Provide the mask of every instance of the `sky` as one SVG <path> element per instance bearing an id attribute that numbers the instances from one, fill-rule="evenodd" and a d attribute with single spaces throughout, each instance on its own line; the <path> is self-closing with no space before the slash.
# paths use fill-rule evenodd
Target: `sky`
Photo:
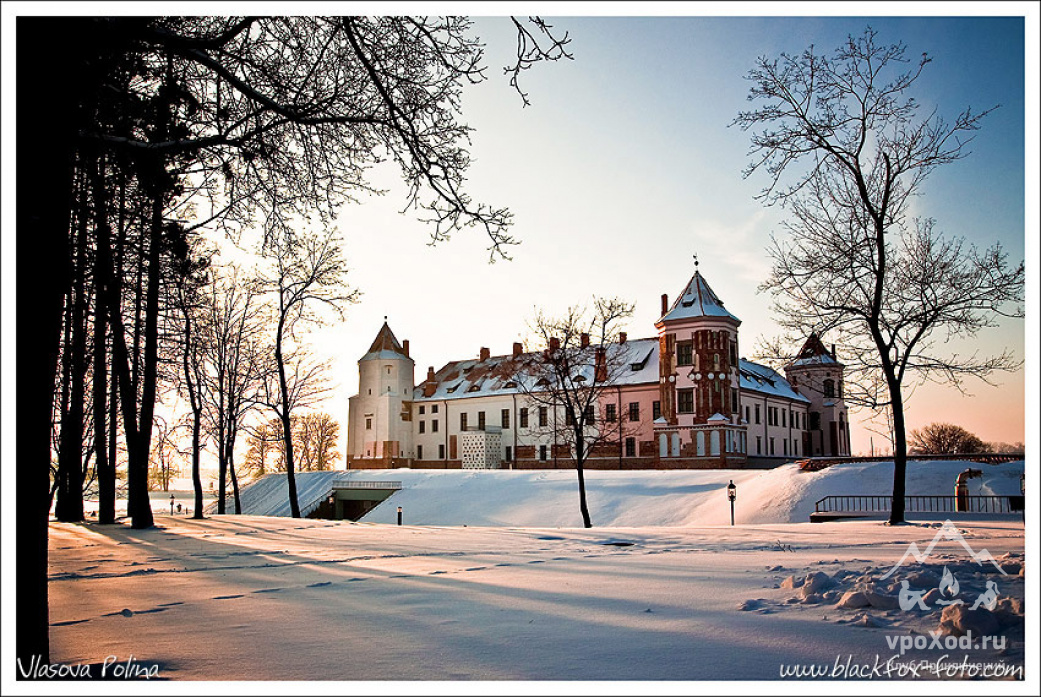
<path id="1" fill-rule="evenodd" d="M 514 215 L 513 235 L 521 241 L 508 260 L 489 264 L 488 241 L 477 231 L 458 232 L 448 241 L 430 246 L 430 230 L 404 208 L 406 191 L 394 169 L 377 169 L 372 181 L 388 191 L 345 206 L 338 217 L 352 287 L 362 291 L 359 302 L 347 308 L 343 319 L 309 334 L 316 353 L 332 360 L 335 391 L 322 407 L 341 423 L 345 439 L 348 398 L 357 392 L 357 364 L 386 318 L 399 340 L 409 339 L 418 379 L 449 361 L 476 357 L 483 346 L 500 355 L 528 334 L 527 323 L 539 309 L 553 316 L 596 295 L 619 296 L 637 304 L 626 330 L 632 338 L 655 336 L 661 293 L 675 299 L 693 273 L 696 253 L 702 275 L 741 321 L 741 354 L 753 359 L 757 343 L 778 333 L 767 296 L 756 291 L 770 267 L 764 250 L 785 214 L 754 199 L 766 182 L 761 174 L 744 179 L 750 134 L 729 125 L 740 110 L 749 108 L 746 76 L 758 56 L 800 51 L 812 44 L 828 53 L 848 35 L 873 26 L 882 42 L 904 41 L 912 58 L 925 51 L 934 58 L 914 88 L 919 102 L 951 119 L 967 106 L 977 110 L 1000 105 L 984 122 L 966 159 L 937 170 L 926 183 L 914 213 L 936 218 L 939 230 L 985 248 L 1000 241 L 1013 261 L 1037 258 L 1036 234 L 1027 244 L 1025 229 L 1038 230 L 1037 196 L 1026 202 L 1023 190 L 1037 191 L 1037 7 L 1022 2 L 977 6 L 1004 17 L 939 17 L 923 15 L 981 11 L 962 4 L 611 4 L 585 3 L 552 5 L 562 16 L 546 16 L 557 32 L 568 31 L 574 60 L 538 65 L 521 76 L 532 105 L 525 109 L 500 69 L 512 61 L 514 35 L 506 12 L 527 12 L 524 4 L 345 5 L 339 11 L 429 12 L 455 8 L 476 14 L 474 32 L 486 41 L 487 81 L 465 90 L 461 118 L 473 128 L 467 190 L 476 202 L 508 207 Z M 916 389 L 907 406 L 908 429 L 939 421 L 958 423 L 988 441 L 1024 441 L 1026 400 L 1037 417 L 1036 360 L 1023 370 L 994 378 L 996 385 L 970 384 L 971 397 L 934 384 Z M 967 346 L 989 355 L 1008 347 L 1019 359 L 1035 356 L 1036 319 L 1006 321 Z M 197 5 L 86 4 L 90 11 L 58 3 L 30 6 L 33 12 L 129 13 L 198 12 Z M 888 447 L 854 412 L 851 444 L 856 454 Z M 206 11 L 236 12 L 236 4 L 216 3 Z M 1030 308 L 1036 308 L 1036 278 L 1030 276 Z M 855 12 L 863 16 L 812 16 L 815 12 Z M 257 4 L 258 11 L 281 12 L 278 5 Z"/>
<path id="2" fill-rule="evenodd" d="M 748 109 L 746 75 L 757 56 L 800 51 L 811 43 L 828 52 L 848 35 L 871 25 L 885 42 L 904 41 L 912 58 L 925 51 L 934 58 L 915 88 L 921 105 L 951 118 L 967 106 L 977 110 L 1000 105 L 984 122 L 967 158 L 932 174 L 914 213 L 936 218 L 939 230 L 984 248 L 1000 241 L 1014 261 L 1026 258 L 1024 21 L 1020 18 L 836 17 L 551 17 L 550 24 L 569 33 L 574 60 L 536 66 L 522 77 L 531 103 L 526 109 L 496 68 L 507 64 L 513 45 L 507 18 L 479 18 L 474 27 L 488 43 L 489 81 L 465 92 L 463 116 L 474 129 L 468 189 L 476 201 L 508 206 L 515 216 L 514 235 L 522 241 L 507 260 L 488 265 L 487 242 L 477 233 L 459 233 L 450 241 L 427 247 L 430 232 L 408 215 L 398 215 L 403 202 L 400 185 L 383 197 L 344 209 L 339 221 L 360 302 L 347 310 L 346 321 L 319 333 L 334 348 L 339 395 L 327 408 L 345 423 L 347 397 L 357 392 L 357 362 L 386 318 L 399 339 L 409 339 L 418 379 L 449 361 L 476 357 L 484 345 L 499 355 L 527 336 L 527 322 L 539 308 L 552 315 L 597 295 L 620 296 L 637 304 L 627 328 L 631 337 L 655 336 L 661 293 L 675 299 L 693 273 L 696 253 L 703 276 L 741 321 L 741 354 L 753 358 L 758 340 L 778 334 L 767 296 L 756 291 L 770 267 L 764 250 L 785 214 L 754 199 L 766 182 L 762 176 L 744 177 L 750 134 L 729 125 L 739 110 Z M 1024 441 L 1025 370 L 995 377 L 995 385 L 968 383 L 969 396 L 931 383 L 914 390 L 907 411 L 909 430 L 940 420 L 957 423 L 988 441 Z M 1006 346 L 1023 360 L 1026 349 L 1024 320 L 1011 320 L 953 348 L 999 354 Z M 889 445 L 854 413 L 853 452 L 881 451 Z M 1030 164 L 1036 182 L 1036 156 Z"/>

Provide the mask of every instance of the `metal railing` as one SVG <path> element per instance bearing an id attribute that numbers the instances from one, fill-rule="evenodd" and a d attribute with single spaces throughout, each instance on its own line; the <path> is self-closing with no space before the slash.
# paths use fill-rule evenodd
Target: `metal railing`
<path id="1" fill-rule="evenodd" d="M 333 479 L 332 486 L 335 489 L 385 489 L 398 490 L 402 489 L 402 485 L 401 481 L 384 480 L 354 480 L 347 478 Z"/>
<path id="2" fill-rule="evenodd" d="M 831 495 L 818 500 L 815 505 L 815 513 L 876 512 L 886 512 L 891 510 L 893 497 L 885 495 Z M 980 513 L 1011 513 L 1023 510 L 1022 496 L 971 495 L 965 498 L 965 512 Z M 905 497 L 905 511 L 916 513 L 937 512 L 941 513 L 958 512 L 957 499 L 954 495 L 917 495 Z"/>

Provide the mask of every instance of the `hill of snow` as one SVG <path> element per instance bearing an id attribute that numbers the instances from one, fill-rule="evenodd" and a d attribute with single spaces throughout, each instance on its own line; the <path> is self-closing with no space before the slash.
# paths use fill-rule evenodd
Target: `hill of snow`
<path id="1" fill-rule="evenodd" d="M 767 470 L 586 471 L 587 499 L 594 525 L 614 527 L 728 525 L 730 510 L 725 488 L 731 479 L 737 487 L 736 516 L 737 524 L 807 523 L 817 500 L 827 495 L 891 493 L 893 462 L 839 464 L 818 472 L 802 472 L 794 464 Z M 354 480 L 400 480 L 403 488 L 363 518 L 365 522 L 395 523 L 397 506 L 402 506 L 405 524 L 540 527 L 581 527 L 575 471 L 568 470 L 515 471 L 503 470 L 397 470 L 354 470 L 348 474 Z M 949 461 L 924 461 L 908 463 L 907 495 L 952 495 L 957 474 L 969 466 L 983 469 L 984 477 L 970 481 L 970 494 L 1019 495 L 1019 478 L 1024 466 L 1023 461 L 994 465 Z M 265 485 L 265 500 L 270 502 L 273 482 Z"/>

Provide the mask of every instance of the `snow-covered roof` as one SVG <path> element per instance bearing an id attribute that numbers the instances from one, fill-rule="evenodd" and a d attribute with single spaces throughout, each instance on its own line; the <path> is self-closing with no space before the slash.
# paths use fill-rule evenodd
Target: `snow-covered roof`
<path id="1" fill-rule="evenodd" d="M 809 403 L 808 399 L 797 392 L 787 380 L 778 373 L 766 366 L 754 363 L 745 359 L 740 359 L 739 363 L 740 389 L 778 397 L 782 397 L 790 400 Z"/>
<path id="2" fill-rule="evenodd" d="M 524 366 L 538 357 L 539 352 L 528 352 L 515 357 L 511 355 L 492 356 L 485 360 L 473 359 L 449 362 L 435 373 L 436 388 L 430 396 L 424 397 L 424 383 L 420 383 L 414 390 L 414 401 L 438 401 L 471 397 L 517 394 L 536 389 L 534 378 L 523 370 Z M 648 338 L 608 344 L 606 348 L 608 366 L 618 366 L 619 375 L 611 381 L 613 385 L 632 385 L 658 382 L 658 338 Z M 591 362 L 579 373 L 587 380 L 593 380 L 593 367 Z"/>
<path id="3" fill-rule="evenodd" d="M 374 341 L 367 352 L 359 361 L 372 360 L 381 360 L 409 358 L 403 348 L 394 335 L 388 324 L 384 322 Z"/>
<path id="4" fill-rule="evenodd" d="M 243 515 L 281 516 L 286 517 L 291 515 L 289 499 L 288 481 L 285 473 L 274 473 L 265 476 L 247 485 L 240 490 L 240 499 Z M 334 479 L 345 476 L 343 469 L 329 471 L 303 472 L 294 473 L 297 490 L 297 497 L 301 515 L 305 517 L 315 510 L 332 492 L 332 483 Z M 207 514 L 216 513 L 216 502 L 207 507 Z M 233 505 L 229 499 L 229 510 L 233 510 Z"/>
<path id="5" fill-rule="evenodd" d="M 723 303 L 710 287 L 697 270 L 681 295 L 676 300 L 667 313 L 660 318 L 659 322 L 664 321 L 702 317 L 714 317 L 727 318 L 739 323 L 739 319 L 724 308 Z"/>
<path id="6" fill-rule="evenodd" d="M 815 332 L 810 334 L 803 346 L 800 350 L 796 359 L 789 364 L 789 367 L 799 367 L 815 365 L 829 365 L 840 366 L 833 352 L 828 350 Z"/>

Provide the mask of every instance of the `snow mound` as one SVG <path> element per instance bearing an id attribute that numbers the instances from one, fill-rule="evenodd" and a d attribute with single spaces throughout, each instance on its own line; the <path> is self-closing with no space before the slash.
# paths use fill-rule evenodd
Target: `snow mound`
<path id="1" fill-rule="evenodd" d="M 794 463 L 769 470 L 586 471 L 587 504 L 596 527 L 730 525 L 730 507 L 725 488 L 732 479 L 737 487 L 735 518 L 737 524 L 807 523 L 817 501 L 825 496 L 847 494 L 889 494 L 892 488 L 893 462 L 845 463 L 816 472 L 802 472 Z M 366 516 L 364 522 L 395 523 L 397 505 L 402 507 L 405 524 L 540 527 L 581 527 L 576 472 L 568 470 L 515 471 L 505 470 L 399 470 L 352 471 L 352 479 L 393 479 L 402 481 L 402 489 Z M 906 481 L 908 495 L 953 495 L 956 475 L 971 464 L 984 470 L 984 477 L 970 482 L 970 494 L 1019 495 L 1019 476 L 1023 470 L 1023 461 L 993 465 L 946 461 L 909 462 Z"/>

